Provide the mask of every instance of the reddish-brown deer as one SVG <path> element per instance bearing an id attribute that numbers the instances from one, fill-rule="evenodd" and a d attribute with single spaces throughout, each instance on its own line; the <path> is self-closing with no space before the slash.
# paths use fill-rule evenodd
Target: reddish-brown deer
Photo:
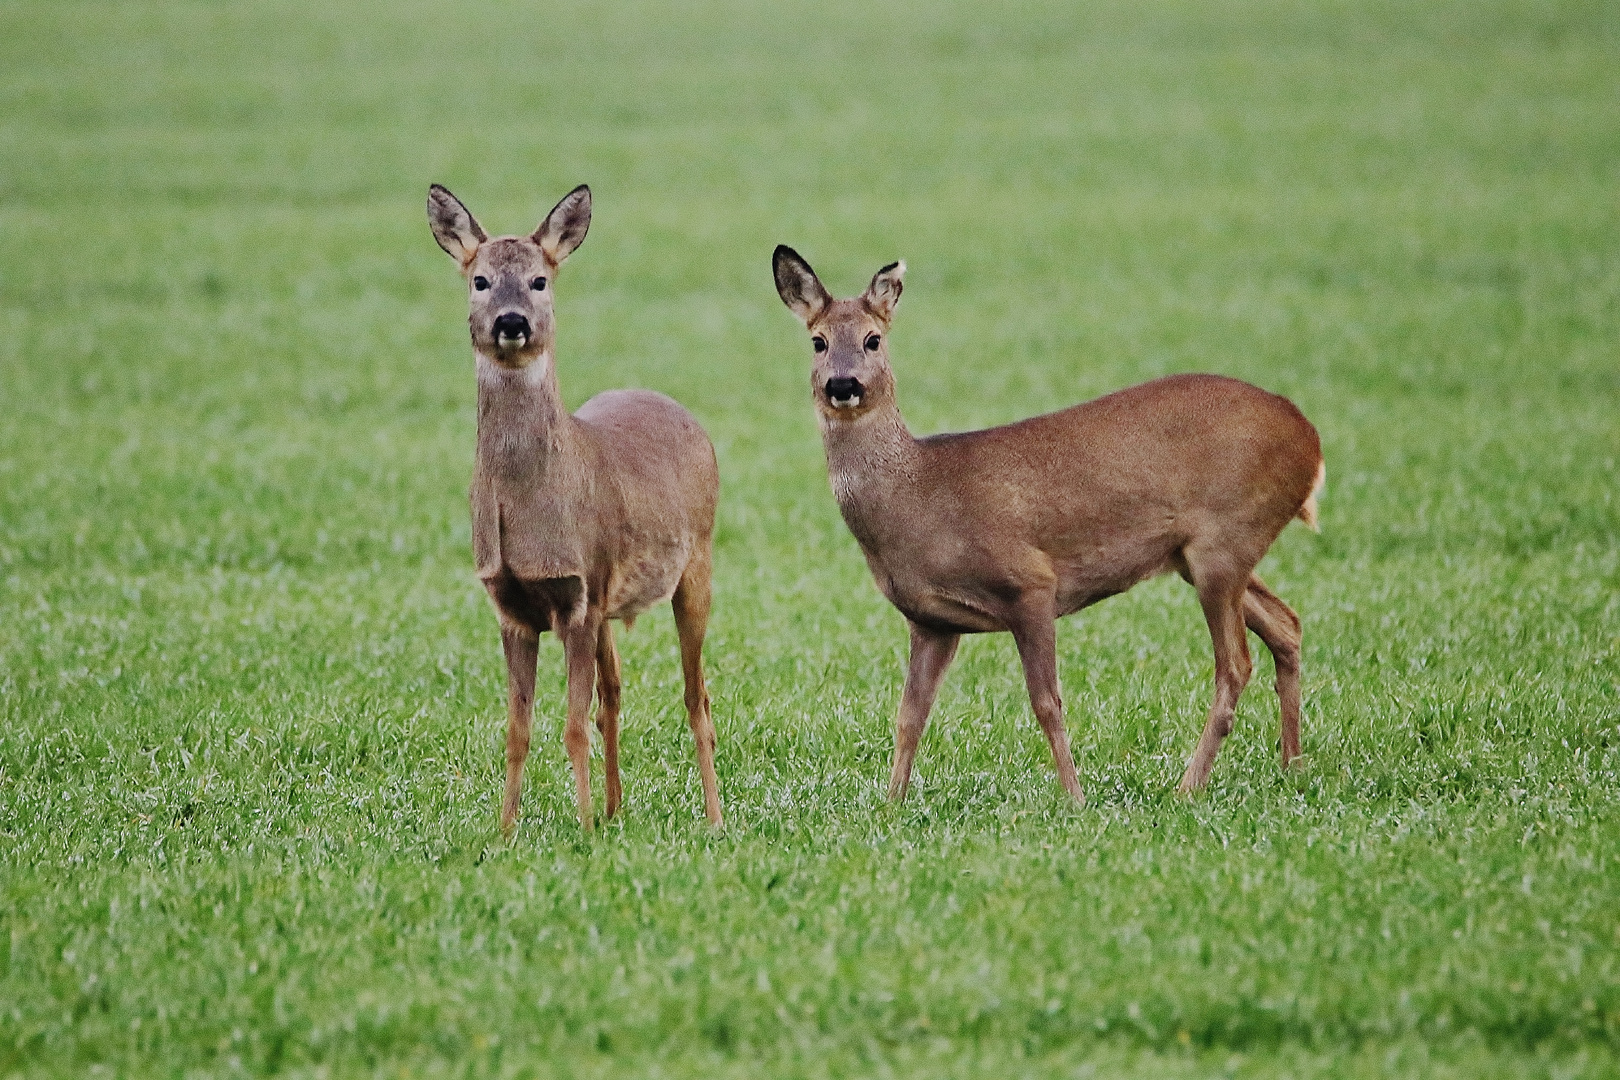
<path id="1" fill-rule="evenodd" d="M 607 817 L 617 813 L 622 793 L 618 762 L 620 665 L 609 620 L 631 621 L 651 605 L 671 598 L 679 638 L 688 718 L 696 746 L 708 821 L 722 821 L 714 763 L 715 737 L 700 656 L 710 608 L 711 553 L 719 474 L 712 445 L 692 415 L 667 396 L 643 390 L 611 390 L 593 397 L 571 415 L 564 409 L 555 371 L 553 285 L 558 268 L 585 237 L 591 219 L 591 194 L 582 184 L 558 203 L 532 235 L 489 238 L 467 208 L 442 186 L 433 185 L 427 211 L 435 239 L 456 261 L 469 286 L 470 328 L 477 378 L 477 444 L 470 498 L 476 570 L 498 613 L 508 672 L 507 769 L 501 823 L 509 832 L 517 818 L 533 710 L 539 634 L 552 630 L 563 643 L 567 676 L 565 745 L 572 766 L 581 825 L 592 828 L 587 719 L 594 690 L 605 761 Z"/>
<path id="2" fill-rule="evenodd" d="M 888 332 L 903 285 L 904 263 L 882 267 L 860 298 L 833 300 L 804 258 L 780 245 L 772 262 L 780 298 L 808 328 L 814 349 L 812 385 L 833 491 L 881 592 L 909 620 L 910 659 L 897 720 L 890 798 L 905 797 L 917 746 L 945 671 L 964 633 L 1011 631 L 1019 651 L 1032 707 L 1050 745 L 1064 789 L 1082 798 L 1063 721 L 1055 652 L 1055 619 L 1172 570 L 1196 588 L 1215 648 L 1215 695 L 1202 736 L 1179 784 L 1184 792 L 1204 785 L 1252 670 L 1244 626 L 1255 631 L 1274 656 L 1281 715 L 1281 756 L 1285 766 L 1299 755 L 1300 620 L 1253 572 L 1285 524 L 1296 517 L 1315 528 L 1316 496 L 1325 475 L 1317 432 L 1290 401 L 1237 380 L 1211 375 L 1177 375 L 1149 382 L 1061 411 L 982 431 L 914 438 L 899 415 L 887 347 Z"/>

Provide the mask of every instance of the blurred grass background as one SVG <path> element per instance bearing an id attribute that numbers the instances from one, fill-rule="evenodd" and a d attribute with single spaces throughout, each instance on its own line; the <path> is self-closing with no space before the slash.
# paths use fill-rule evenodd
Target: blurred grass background
<path id="1" fill-rule="evenodd" d="M 1601 1076 L 1620 1068 L 1620 509 L 1620 8 L 1605 2 L 746 5 L 218 3 L 0 2 L 0 914 L 0 1065 L 3 1075 L 886 1075 Z M 918 434 L 1005 422 L 1175 370 L 1219 370 L 1291 396 L 1320 428 L 1329 470 L 1321 537 L 1289 529 L 1261 571 L 1305 619 L 1305 768 L 1281 775 L 1264 652 L 1207 796 L 1186 803 L 1169 794 L 1207 708 L 1212 664 L 1191 590 L 1160 580 L 1064 622 L 1058 643 L 1086 809 L 1063 805 L 1007 639 L 970 639 L 945 686 L 904 808 L 881 802 L 904 653 L 903 622 L 880 598 L 828 492 L 807 389 L 808 345 L 770 285 L 769 251 L 792 243 L 842 295 L 900 256 L 911 269 L 892 344 L 903 410 Z M 723 483 L 710 665 L 727 832 L 705 832 L 667 610 L 625 635 L 627 813 L 592 840 L 576 835 L 560 741 L 561 651 L 547 644 L 523 827 L 510 847 L 495 835 L 504 693 L 496 623 L 472 576 L 465 508 L 474 394 L 460 282 L 425 227 L 428 182 L 447 183 L 494 232 L 526 231 L 574 183 L 593 185 L 596 221 L 558 281 L 559 373 L 569 403 L 623 384 L 665 390 L 694 410 L 718 445 Z"/>

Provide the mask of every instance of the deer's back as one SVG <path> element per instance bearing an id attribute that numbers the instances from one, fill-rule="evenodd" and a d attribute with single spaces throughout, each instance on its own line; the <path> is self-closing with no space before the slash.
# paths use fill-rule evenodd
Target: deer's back
<path id="1" fill-rule="evenodd" d="M 923 440 L 937 469 L 973 483 L 988 483 L 1018 504 L 1019 516 L 1031 527 L 1116 518 L 1119 511 L 1133 505 L 1174 508 L 1179 511 L 1229 511 L 1241 505 L 1275 506 L 1285 523 L 1309 495 L 1321 457 L 1316 430 L 1289 400 L 1239 380 L 1215 375 L 1175 375 L 1140 384 L 1070 408 L 996 428 Z"/>

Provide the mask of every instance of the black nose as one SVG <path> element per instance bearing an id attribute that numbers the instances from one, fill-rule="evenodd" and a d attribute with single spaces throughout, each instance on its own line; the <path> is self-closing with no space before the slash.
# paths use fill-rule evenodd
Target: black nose
<path id="1" fill-rule="evenodd" d="M 860 382 L 852 377 L 837 377 L 828 380 L 825 386 L 825 391 L 828 398 L 836 402 L 857 398 L 863 394 L 863 388 Z"/>
<path id="2" fill-rule="evenodd" d="M 494 321 L 493 330 L 497 339 L 506 338 L 522 338 L 527 339 L 530 335 L 530 326 L 528 321 L 523 315 L 513 312 L 500 314 Z"/>

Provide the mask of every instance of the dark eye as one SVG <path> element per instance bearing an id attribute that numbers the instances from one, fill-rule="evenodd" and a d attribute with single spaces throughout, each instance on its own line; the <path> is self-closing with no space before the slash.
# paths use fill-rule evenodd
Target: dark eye
<path id="1" fill-rule="evenodd" d="M 544 291 L 547 279 L 544 277 L 536 277 L 530 282 L 532 291 Z"/>
<path id="2" fill-rule="evenodd" d="M 863 345 L 867 351 L 877 351 L 881 342 L 880 335 L 874 333 L 867 336 Z"/>
<path id="3" fill-rule="evenodd" d="M 485 291 L 489 289 L 490 283 L 486 277 L 480 276 L 475 276 L 473 280 L 474 288 L 478 291 Z"/>
<path id="4" fill-rule="evenodd" d="M 819 354 L 827 351 L 828 343 L 824 337 L 818 335 L 813 337 L 813 347 L 815 352 Z"/>

